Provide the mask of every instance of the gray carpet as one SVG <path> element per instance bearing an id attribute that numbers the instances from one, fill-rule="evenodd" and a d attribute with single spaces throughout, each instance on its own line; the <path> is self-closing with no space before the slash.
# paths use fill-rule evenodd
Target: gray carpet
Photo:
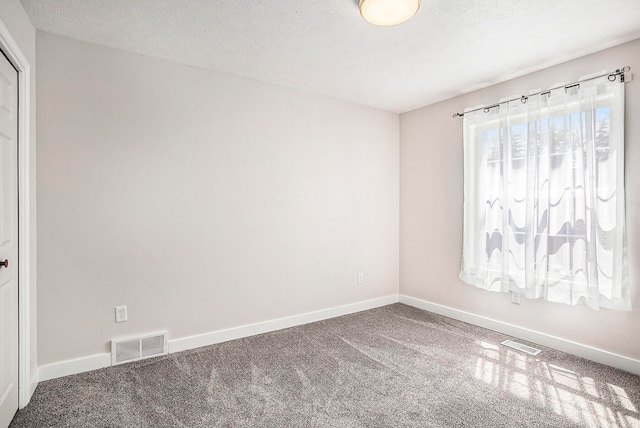
<path id="1" fill-rule="evenodd" d="M 536 358 L 499 345 L 507 336 L 400 304 L 185 352 L 39 383 L 30 405 L 17 413 L 10 427 L 460 427 L 640 427 L 640 377 L 546 348 Z"/>

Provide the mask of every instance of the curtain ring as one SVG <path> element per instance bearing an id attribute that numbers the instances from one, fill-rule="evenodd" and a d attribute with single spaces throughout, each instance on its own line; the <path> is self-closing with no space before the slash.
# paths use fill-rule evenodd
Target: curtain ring
<path id="1" fill-rule="evenodd" d="M 608 79 L 610 82 L 614 82 L 617 78 L 617 75 L 612 73 L 613 74 L 608 75 Z"/>
<path id="2" fill-rule="evenodd" d="M 529 98 L 523 95 L 520 100 L 522 104 L 526 104 L 526 103 L 528 99 Z"/>
<path id="3" fill-rule="evenodd" d="M 486 106 L 483 110 L 484 113 L 489 113 L 490 109 L 487 107 Z"/>

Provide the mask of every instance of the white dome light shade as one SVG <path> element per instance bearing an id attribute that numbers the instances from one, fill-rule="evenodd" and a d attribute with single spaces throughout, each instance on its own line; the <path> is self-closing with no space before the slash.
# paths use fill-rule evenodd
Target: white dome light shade
<path id="1" fill-rule="evenodd" d="M 359 0 L 360 13 L 365 20 L 372 24 L 380 26 L 393 26 L 405 22 L 414 16 L 420 7 L 420 0 Z"/>

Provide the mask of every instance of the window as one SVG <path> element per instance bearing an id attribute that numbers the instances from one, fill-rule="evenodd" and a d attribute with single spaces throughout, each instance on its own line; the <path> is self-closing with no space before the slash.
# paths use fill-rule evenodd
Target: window
<path id="1" fill-rule="evenodd" d="M 630 309 L 630 304 L 625 253 L 624 158 L 624 84 L 603 77 L 565 87 L 464 114 L 464 235 L 461 280 L 489 291 L 517 291 L 528 297 L 575 305 L 584 304 L 594 308 Z"/>

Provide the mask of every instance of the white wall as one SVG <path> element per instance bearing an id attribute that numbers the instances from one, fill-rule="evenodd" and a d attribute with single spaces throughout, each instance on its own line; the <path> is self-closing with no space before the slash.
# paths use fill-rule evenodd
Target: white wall
<path id="1" fill-rule="evenodd" d="M 30 66 L 31 79 L 30 86 L 31 106 L 30 117 L 30 146 L 29 150 L 30 164 L 30 190 L 30 206 L 31 210 L 30 227 L 30 314 L 31 341 L 30 346 L 31 373 L 33 378 L 37 368 L 37 259 L 36 202 L 36 32 L 29 20 L 19 0 L 1 0 L 0 5 L 0 18 L 7 28 L 27 60 Z"/>
<path id="2" fill-rule="evenodd" d="M 640 294 L 637 287 L 640 264 L 640 169 L 640 124 L 632 119 L 640 115 L 640 87 L 637 80 L 627 85 L 627 192 L 629 253 L 634 311 L 628 312 L 599 311 L 528 300 L 519 305 L 510 304 L 509 296 L 480 291 L 458 280 L 462 231 L 462 125 L 450 115 L 472 105 L 491 103 L 500 98 L 571 81 L 584 74 L 630 65 L 637 74 L 640 69 L 640 39 L 629 43 L 494 86 L 401 115 L 397 115 L 280 87 L 83 43 L 45 33 L 38 33 L 38 111 L 39 365 L 107 352 L 109 339 L 168 328 L 172 339 L 221 329 L 400 293 L 640 360 L 636 329 L 640 322 Z M 130 321 L 114 324 L 113 306 L 128 304 Z M 355 284 L 356 272 L 365 272 L 365 286 Z"/>
<path id="3" fill-rule="evenodd" d="M 113 338 L 167 329 L 171 339 L 317 310 L 398 293 L 399 193 L 399 116 L 390 113 L 271 85 L 111 49 L 38 32 L 38 123 L 39 329 L 39 365 L 110 351 L 107 342 Z M 114 323 L 115 305 L 128 305 L 129 322 Z M 365 272 L 365 285 L 356 285 L 356 272 Z"/>
<path id="4" fill-rule="evenodd" d="M 640 114 L 640 78 L 626 84 L 626 163 L 627 227 L 633 312 L 595 311 L 582 307 L 572 307 L 535 300 L 523 299 L 521 305 L 513 305 L 508 294 L 489 293 L 465 284 L 458 279 L 462 242 L 463 172 L 462 120 L 450 118 L 453 113 L 462 112 L 465 107 L 493 103 L 503 97 L 528 93 L 530 89 L 550 87 L 559 82 L 571 83 L 581 76 L 602 70 L 606 71 L 628 65 L 640 77 L 640 40 L 632 42 L 497 85 L 401 115 L 400 181 L 401 185 L 400 200 L 400 290 L 402 294 L 508 323 L 636 359 L 640 359 L 640 341 L 637 334 L 640 321 L 640 200 Z"/>

